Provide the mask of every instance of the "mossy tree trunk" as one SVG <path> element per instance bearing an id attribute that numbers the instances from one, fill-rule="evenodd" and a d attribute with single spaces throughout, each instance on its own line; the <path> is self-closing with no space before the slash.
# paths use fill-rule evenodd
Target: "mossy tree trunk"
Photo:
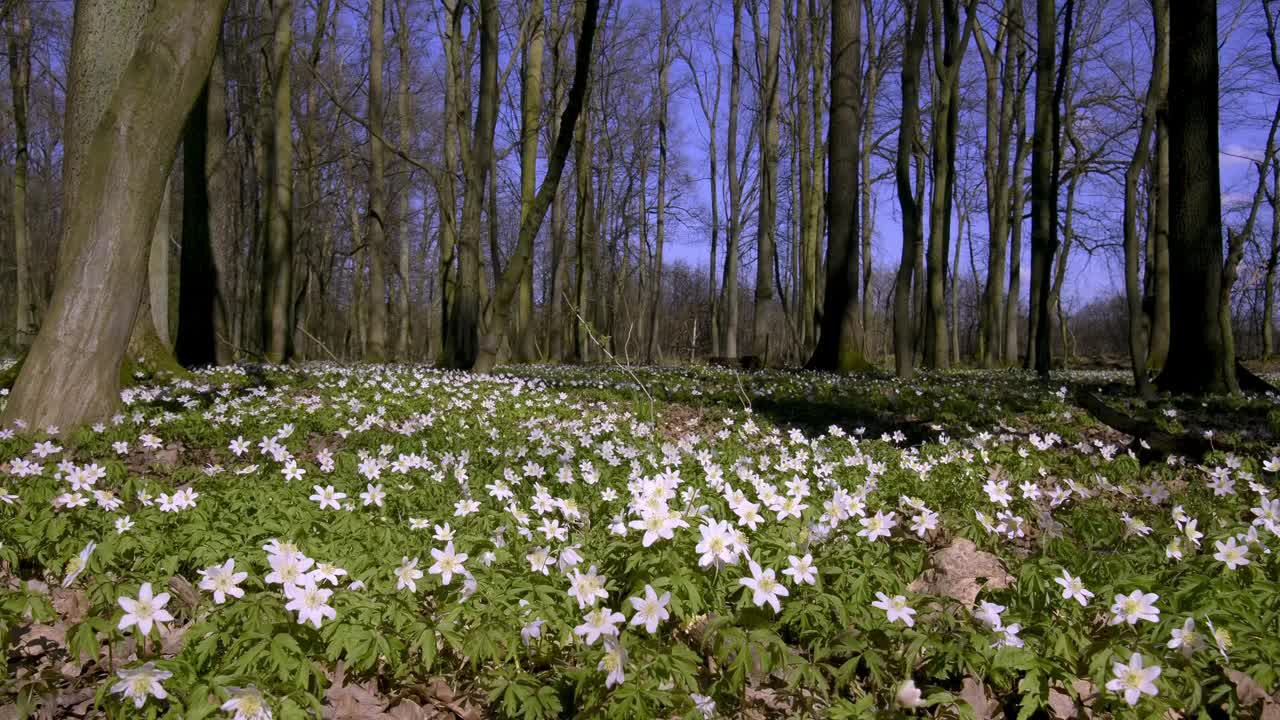
<path id="1" fill-rule="evenodd" d="M 171 0 L 165 3 L 83 0 L 76 4 L 70 67 L 63 188 L 65 214 L 55 290 L 47 318 L 28 355 L 4 413 L 5 423 L 21 418 L 36 428 L 55 427 L 62 431 L 109 416 L 118 402 L 119 374 L 143 294 L 148 247 L 175 152 L 188 113 L 204 85 L 215 50 L 226 0 Z"/>

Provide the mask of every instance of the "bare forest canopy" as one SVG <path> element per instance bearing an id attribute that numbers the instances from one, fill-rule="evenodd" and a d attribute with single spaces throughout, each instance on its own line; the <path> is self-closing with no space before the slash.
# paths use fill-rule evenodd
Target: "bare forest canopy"
<path id="1" fill-rule="evenodd" d="M 1280 243 L 1280 164 L 1276 160 L 1280 73 L 1276 0 L 294 0 L 0 0 L 7 70 L 0 86 L 0 348 L 25 359 L 5 415 L 58 426 L 102 417 L 116 401 L 122 373 L 248 361 L 408 361 L 484 372 L 506 362 L 722 362 L 849 371 L 884 362 L 906 378 L 917 368 L 1027 366 L 1047 375 L 1053 363 L 1109 357 L 1131 366 L 1139 392 L 1236 390 L 1236 358 L 1271 356 Z M 85 391 L 51 403 L 71 385 Z"/>

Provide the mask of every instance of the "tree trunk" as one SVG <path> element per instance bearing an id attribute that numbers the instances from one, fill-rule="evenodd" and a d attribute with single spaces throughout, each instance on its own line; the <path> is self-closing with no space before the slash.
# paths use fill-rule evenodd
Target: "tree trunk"
<path id="1" fill-rule="evenodd" d="M 464 191 L 461 240 L 458 246 L 458 282 L 448 330 L 452 343 L 452 351 L 446 362 L 452 368 L 470 368 L 475 364 L 479 349 L 482 276 L 480 258 L 482 210 L 492 153 L 497 101 L 497 80 L 498 24 L 496 0 L 482 0 L 480 4 L 480 59 L 479 98 L 471 140 L 464 154 Z"/>
<path id="2" fill-rule="evenodd" d="M 290 70 L 291 64 L 293 0 L 273 0 L 274 30 L 270 67 L 272 110 L 272 127 L 268 151 L 267 237 L 262 274 L 263 349 L 266 360 L 272 363 L 286 363 L 292 356 L 292 305 L 293 283 L 292 270 L 294 253 L 291 218 L 292 214 L 292 155 Z"/>
<path id="3" fill-rule="evenodd" d="M 666 224 L 665 220 L 667 179 L 668 133 L 668 79 L 671 60 L 672 31 L 670 17 L 669 0 L 660 0 L 660 34 L 658 46 L 659 64 L 658 90 L 656 99 L 658 107 L 658 143 L 659 157 L 656 196 L 656 229 L 654 262 L 650 309 L 650 324 L 646 355 L 646 363 L 653 364 L 661 341 L 660 326 L 658 321 L 662 298 L 663 257 Z"/>
<path id="4" fill-rule="evenodd" d="M 1143 294 L 1139 282 L 1140 241 L 1137 224 L 1138 204 L 1138 184 L 1142 170 L 1147 166 L 1150 152 L 1150 139 L 1155 127 L 1163 73 L 1167 63 L 1163 53 L 1168 50 L 1164 38 L 1168 6 L 1164 0 L 1156 0 L 1152 3 L 1155 34 L 1155 53 L 1152 64 L 1152 72 L 1142 112 L 1136 146 L 1124 177 L 1124 209 L 1123 226 L 1126 292 L 1128 315 L 1128 342 L 1136 390 L 1140 396 L 1147 397 L 1152 394 L 1148 377 L 1148 340 L 1144 333 Z M 1152 251 L 1156 240 L 1153 236 L 1147 241 L 1153 244 Z"/>
<path id="5" fill-rule="evenodd" d="M 590 112 L 589 108 L 578 117 L 574 140 L 577 200 L 575 217 L 576 255 L 576 286 L 574 300 L 571 309 L 575 316 L 573 322 L 574 336 L 573 361 L 586 362 L 590 356 L 590 335 L 588 302 L 592 265 L 590 259 L 594 252 L 594 230 L 592 226 L 594 211 L 592 200 L 591 166 L 593 159 L 592 137 L 590 127 Z"/>
<path id="6" fill-rule="evenodd" d="M 881 39 L 877 35 L 872 0 L 863 0 L 863 10 L 866 20 L 865 44 L 868 60 L 863 88 L 860 146 L 861 153 L 860 214 L 862 276 L 861 293 L 862 325 L 864 335 L 870 331 L 872 319 L 872 306 L 871 289 L 873 268 L 872 241 L 874 234 L 874 187 L 871 174 L 871 164 L 875 124 L 874 120 L 882 71 L 879 61 L 883 52 Z"/>
<path id="7" fill-rule="evenodd" d="M 1263 360 L 1270 360 L 1274 355 L 1275 291 L 1277 268 L 1280 264 L 1280 162 L 1272 162 L 1272 188 L 1269 195 L 1271 210 L 1271 223 L 1269 248 L 1265 268 L 1263 316 Z"/>
<path id="8" fill-rule="evenodd" d="M 370 53 L 368 98 L 369 150 L 370 166 L 368 182 L 368 209 L 365 223 L 367 256 L 369 265 L 367 317 L 367 343 L 365 360 L 376 363 L 387 360 L 387 275 L 385 270 L 386 240 L 385 154 L 382 140 L 384 124 L 383 95 L 383 71 L 385 32 L 385 0 L 371 0 L 369 14 L 369 35 Z"/>
<path id="9" fill-rule="evenodd" d="M 1147 367 L 1161 369 L 1166 361 L 1169 347 L 1171 302 L 1169 240 L 1170 206 L 1170 167 L 1168 121 L 1167 113 L 1169 89 L 1169 21 L 1168 0 L 1160 0 L 1164 9 L 1159 18 L 1162 23 L 1157 39 L 1160 43 L 1157 49 L 1162 65 L 1157 93 L 1158 99 L 1155 130 L 1155 155 L 1153 159 L 1153 176 L 1155 193 L 1152 223 L 1153 233 L 1148 242 L 1153 244 L 1150 254 L 1153 267 L 1147 270 L 1152 276 L 1153 304 L 1149 326 Z"/>
<path id="10" fill-rule="evenodd" d="M 444 168 L 437 178 L 437 190 L 441 211 L 439 247 L 439 276 L 441 301 L 440 348 L 439 364 L 449 366 L 456 352 L 453 328 L 453 317 L 458 275 L 456 266 L 458 227 L 455 176 L 459 168 L 460 122 L 462 98 L 461 86 L 461 6 L 456 4 L 448 8 L 449 16 L 444 41 L 446 76 L 444 92 L 444 131 L 443 146 Z"/>
<path id="11" fill-rule="evenodd" d="M 780 50 L 782 0 L 769 0 L 768 31 L 762 65 L 763 69 L 761 145 L 759 215 L 757 225 L 757 264 L 753 327 L 753 353 L 765 363 L 769 364 L 771 352 L 777 358 L 782 355 L 780 338 L 775 338 L 774 333 L 779 322 L 773 264 L 776 254 L 775 240 L 778 167 L 780 88 L 779 56 Z"/>
<path id="12" fill-rule="evenodd" d="M 411 284 L 410 255 L 410 194 L 413 188 L 413 167 L 404 163 L 405 176 L 404 187 L 399 195 L 398 228 L 398 265 L 397 272 L 399 283 L 396 306 L 398 318 L 395 357 L 402 361 L 408 360 L 410 355 L 411 316 L 410 303 Z M 413 118 L 410 109 L 410 82 L 411 70 L 408 7 L 408 1 L 398 0 L 397 5 L 399 20 L 396 34 L 398 55 L 397 109 L 399 125 L 399 141 L 401 152 L 407 154 L 412 150 Z"/>
<path id="13" fill-rule="evenodd" d="M 922 241 L 922 209 L 912 186 L 910 171 L 914 143 L 919 127 L 919 110 L 918 106 L 920 70 L 928 23 L 929 0 L 918 0 L 913 8 L 909 2 L 906 6 L 905 45 L 901 78 L 902 112 L 898 135 L 895 174 L 898 199 L 902 213 L 902 255 L 896 278 L 893 314 L 895 367 L 898 378 L 907 379 L 913 375 L 915 345 L 910 310 L 913 275 Z"/>
<path id="14" fill-rule="evenodd" d="M 538 144 L 542 103 L 542 81 L 546 20 L 543 14 L 543 2 L 534 2 L 529 5 L 527 40 L 522 49 L 524 59 L 521 77 L 522 126 L 521 145 L 521 227 L 532 212 L 536 193 Z M 533 263 L 531 257 L 524 265 L 525 269 L 521 276 L 516 317 L 515 357 L 522 362 L 532 362 L 536 357 L 532 325 L 533 313 Z"/>
<path id="15" fill-rule="evenodd" d="M 15 346 L 21 350 L 29 347 L 37 332 L 36 297 L 33 286 L 30 264 L 31 250 L 27 216 L 27 185 L 29 154 L 28 150 L 27 109 L 30 85 L 31 45 L 32 31 L 29 0 L 17 0 L 13 18 L 13 27 L 9 33 L 8 52 L 9 76 L 12 95 L 14 126 L 14 170 L 12 203 L 16 274 L 15 311 Z"/>
<path id="16" fill-rule="evenodd" d="M 724 354 L 731 359 L 738 356 L 739 309 L 738 282 L 740 255 L 742 181 L 738 168 L 738 154 L 737 149 L 741 100 L 741 69 L 743 0 L 732 0 L 732 40 L 726 158 L 726 172 L 729 198 L 727 239 L 723 287 L 725 320 L 724 327 Z"/>
<path id="17" fill-rule="evenodd" d="M 1018 0 L 1007 0 L 1000 17 L 993 48 L 987 45 L 984 33 L 976 33 L 978 48 L 983 60 L 985 73 L 986 145 L 984 155 L 984 177 L 987 183 L 988 271 L 982 297 L 981 318 L 981 365 L 985 368 L 995 368 L 1003 355 L 1003 322 L 1005 256 L 1007 239 L 1009 234 L 1010 158 L 1014 123 L 1015 87 L 1014 46 L 1022 40 L 1014 34 L 1021 29 L 1013 27 Z"/>
<path id="18" fill-rule="evenodd" d="M 1026 188 L 1024 182 L 1027 156 L 1030 146 L 1027 141 L 1025 122 L 1025 85 L 1022 81 L 1025 72 L 1027 48 L 1025 43 L 1019 39 L 1014 60 L 1018 90 L 1015 94 L 1013 115 L 1014 119 L 1015 152 L 1011 178 L 1012 196 L 1008 211 L 1010 219 L 1009 280 L 1004 319 L 1004 363 L 1015 366 L 1019 359 L 1018 324 L 1020 313 L 1022 242 Z M 1020 3 L 1014 2 L 1015 21 L 1011 24 L 1011 37 L 1020 38 L 1024 27 Z"/>
<path id="19" fill-rule="evenodd" d="M 859 173 L 860 149 L 858 143 L 839 139 L 861 137 L 860 92 L 861 17 L 859 0 L 833 0 L 831 11 L 831 61 L 832 73 L 830 111 L 830 168 L 831 188 L 827 204 L 827 238 L 826 279 L 821 328 L 816 349 L 808 364 L 811 368 L 844 372 L 866 367 L 863 346 L 863 330 L 858 288 L 860 268 L 859 258 L 858 203 L 861 192 Z"/>
<path id="20" fill-rule="evenodd" d="M 142 297 L 148 247 L 184 121 L 205 82 L 214 53 L 225 0 L 174 0 L 160 5 L 83 0 L 76 5 L 68 88 L 63 195 L 65 212 L 56 285 L 48 315 L 24 363 L 4 413 L 5 424 L 21 418 L 32 427 L 55 428 L 58 434 L 110 415 L 119 400 L 120 369 Z"/>
<path id="21" fill-rule="evenodd" d="M 1053 258 L 1057 243 L 1054 159 L 1057 143 L 1055 82 L 1057 33 L 1057 12 L 1054 0 L 1037 0 L 1037 19 L 1036 86 L 1032 158 L 1031 197 L 1032 229 L 1031 296 L 1026 365 L 1028 369 L 1034 368 L 1043 379 L 1048 377 L 1050 360 L 1047 340 L 1049 336 L 1048 298 Z"/>
<path id="22" fill-rule="evenodd" d="M 1216 3 L 1211 0 L 1182 0 L 1170 3 L 1170 47 L 1179 49 L 1170 55 L 1170 87 L 1179 89 L 1170 93 L 1168 112 L 1170 151 L 1170 252 L 1171 326 L 1169 355 L 1156 384 L 1163 390 L 1198 395 L 1230 391 L 1234 373 L 1228 373 L 1228 350 L 1224 343 L 1220 309 L 1223 262 L 1218 141 L 1218 75 Z"/>

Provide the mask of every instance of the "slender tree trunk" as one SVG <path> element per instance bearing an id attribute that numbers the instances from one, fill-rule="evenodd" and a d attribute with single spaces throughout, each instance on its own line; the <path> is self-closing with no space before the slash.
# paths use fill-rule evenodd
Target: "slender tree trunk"
<path id="1" fill-rule="evenodd" d="M 14 169 L 12 203 L 12 214 L 16 272 L 16 291 L 14 299 L 16 312 L 15 344 L 20 350 L 29 347 L 37 332 L 36 299 L 30 265 L 31 249 L 27 215 L 27 184 L 29 159 L 27 110 L 30 86 L 31 45 L 32 31 L 29 0 L 18 0 L 14 10 L 8 45 L 8 60 L 14 124 Z"/>
<path id="2" fill-rule="evenodd" d="M 1010 234 L 1008 295 L 1005 303 L 1004 360 L 1005 364 L 1016 365 L 1019 360 L 1018 326 L 1020 314 L 1022 240 L 1024 225 L 1024 209 L 1026 205 L 1026 187 L 1025 183 L 1026 163 L 1030 145 L 1027 141 L 1025 122 L 1025 88 L 1024 79 L 1027 53 L 1026 44 L 1018 40 L 1014 61 L 1018 89 L 1015 93 L 1014 110 L 1014 124 L 1015 148 L 1011 179 L 1012 195 L 1009 210 Z M 1020 3 L 1014 2 L 1015 17 L 1011 25 L 1011 38 L 1020 38 L 1024 26 Z"/>
<path id="3" fill-rule="evenodd" d="M 659 311 L 662 301 L 663 255 L 665 240 L 665 229 L 668 141 L 668 79 L 671 60 L 672 31 L 670 17 L 669 0 L 660 0 L 660 36 L 658 45 L 659 65 L 658 91 L 656 100 L 658 107 L 658 141 L 659 157 L 656 196 L 656 229 L 654 263 L 650 310 L 650 328 L 646 353 L 646 362 L 650 364 L 654 362 L 661 341 Z"/>
<path id="4" fill-rule="evenodd" d="M 266 247 L 262 272 L 262 344 L 265 358 L 272 363 L 286 363 L 292 356 L 293 239 L 292 234 L 292 159 L 293 155 L 291 121 L 290 61 L 293 38 L 292 23 L 294 0 L 273 0 L 274 28 L 270 67 L 272 110 L 272 126 L 267 159 L 269 170 L 268 186 Z"/>
<path id="5" fill-rule="evenodd" d="M 780 89 L 779 55 L 780 49 L 782 0 L 769 0 L 768 32 L 762 66 L 764 70 L 762 97 L 763 122 L 760 131 L 761 144 L 759 217 L 757 224 L 757 266 L 753 326 L 753 352 L 767 365 L 771 356 L 782 357 L 780 338 L 775 337 L 776 327 L 779 323 L 773 263 L 776 258 L 776 217 L 779 132 Z"/>
<path id="6" fill-rule="evenodd" d="M 1143 296 L 1139 281 L 1140 241 L 1138 229 L 1138 184 L 1142 170 L 1148 165 L 1152 135 L 1155 128 L 1163 74 L 1168 61 L 1162 54 L 1168 50 L 1164 36 L 1167 26 L 1168 6 L 1164 0 L 1156 0 L 1152 3 L 1155 34 L 1155 53 L 1152 64 L 1152 72 L 1143 108 L 1135 150 L 1127 167 L 1124 179 L 1124 209 L 1123 226 L 1125 269 L 1125 281 L 1128 315 L 1128 340 L 1135 387 L 1141 396 L 1148 397 L 1152 394 L 1147 372 L 1149 344 L 1143 326 Z M 1157 239 L 1152 236 L 1149 240 L 1154 251 Z"/>
<path id="7" fill-rule="evenodd" d="M 577 200 L 575 223 L 576 247 L 576 286 L 573 307 L 574 346 L 573 359 L 577 362 L 587 362 L 590 356 L 589 299 L 589 290 L 591 283 L 591 257 L 594 253 L 594 230 L 591 226 L 594 216 L 592 200 L 591 166 L 593 159 L 593 149 L 590 125 L 590 108 L 579 115 L 574 142 Z"/>
<path id="8" fill-rule="evenodd" d="M 15 384 L 2 421 L 7 425 L 20 418 L 35 428 L 54 428 L 55 435 L 109 415 L 119 400 L 120 369 L 143 294 L 148 245 L 158 215 L 165 184 L 186 117 L 204 85 L 214 53 L 225 0 L 176 0 L 162 4 L 83 1 L 76 4 L 69 76 L 63 186 L 64 214 L 58 274 L 52 303 Z M 113 92 L 90 92 L 105 87 L 115 88 Z"/>
<path id="9" fill-rule="evenodd" d="M 542 81 L 546 20 L 543 14 L 543 3 L 539 1 L 529 4 L 527 23 L 527 40 L 522 50 L 524 59 L 521 78 L 522 125 L 521 146 L 521 228 L 529 217 L 535 200 L 539 130 L 542 107 Z M 536 355 L 532 325 L 533 315 L 533 263 L 530 257 L 521 276 L 516 317 L 516 332 L 515 351 L 516 359 L 523 362 L 532 362 Z"/>
<path id="10" fill-rule="evenodd" d="M 1057 144 L 1055 81 L 1057 38 L 1057 12 L 1054 0 L 1037 0 L 1037 33 L 1035 113 L 1032 158 L 1032 217 L 1031 310 L 1029 321 L 1026 368 L 1033 368 L 1043 377 L 1047 378 L 1049 369 L 1048 344 L 1048 295 L 1053 256 L 1056 249 L 1054 157 Z"/>
<path id="11" fill-rule="evenodd" d="M 457 205 L 455 175 L 459 167 L 461 97 L 461 6 L 456 4 L 447 8 L 449 16 L 444 43 L 446 66 L 443 153 L 445 166 L 437 181 L 437 192 L 440 201 L 441 213 L 439 248 L 439 274 L 441 305 L 440 342 L 440 364 L 449 365 L 455 353 L 455 339 L 452 332 L 454 307 L 457 285 Z"/>
<path id="12" fill-rule="evenodd" d="M 1275 289 L 1277 277 L 1277 268 L 1280 264 L 1280 162 L 1272 162 L 1272 188 L 1268 198 L 1271 209 L 1271 222 L 1269 250 L 1265 267 L 1263 314 L 1263 360 L 1270 360 L 1275 354 L 1274 336 L 1275 314 Z"/>
<path id="13" fill-rule="evenodd" d="M 365 224 L 366 232 L 366 247 L 369 269 L 369 289 L 366 320 L 367 334 L 366 360 L 377 363 L 387 360 L 387 280 L 385 268 L 386 244 L 385 236 L 386 224 L 385 157 L 382 139 L 384 126 L 383 93 L 383 70 L 385 35 L 385 0 L 370 0 L 369 35 L 370 51 L 368 100 L 369 148 L 370 168 L 368 182 L 368 206 Z"/>
<path id="14" fill-rule="evenodd" d="M 738 286 L 742 209 L 742 181 L 738 168 L 738 154 L 737 149 L 741 100 L 742 26 L 743 0 L 732 0 L 732 39 L 726 159 L 726 171 L 729 199 L 727 240 L 723 287 L 725 316 L 724 339 L 724 352 L 727 357 L 735 359 L 738 355 L 739 309 Z"/>
<path id="15" fill-rule="evenodd" d="M 1219 393 L 1231 390 L 1235 373 L 1228 374 L 1229 349 L 1225 346 L 1220 309 L 1223 262 L 1218 147 L 1218 106 L 1217 7 L 1211 0 L 1180 0 L 1170 3 L 1170 47 L 1178 50 L 1170 53 L 1170 87 L 1179 89 L 1169 95 L 1168 117 L 1170 140 L 1170 246 L 1171 327 L 1169 355 L 1156 384 L 1164 391 L 1196 394 Z"/>
<path id="16" fill-rule="evenodd" d="M 861 293 L 862 324 L 864 335 L 870 331 L 872 320 L 872 306 L 871 289 L 873 269 L 872 242 L 874 235 L 874 187 L 871 174 L 871 160 L 873 156 L 874 123 L 879 87 L 883 71 L 880 66 L 881 40 L 877 34 L 872 0 L 863 0 L 863 12 L 866 19 L 865 43 L 868 62 L 863 89 L 860 145 L 861 151 L 860 215 L 862 276 Z"/>
<path id="17" fill-rule="evenodd" d="M 405 183 L 399 197 L 398 226 L 398 265 L 397 272 L 399 284 L 396 307 L 398 316 L 395 354 L 398 360 L 408 360 L 410 353 L 411 318 L 410 302 L 411 286 L 410 195 L 413 189 L 413 174 L 412 167 L 404 163 Z M 413 118 L 410 108 L 410 80 L 412 69 L 411 65 L 408 8 L 408 0 L 397 0 L 399 23 L 396 34 L 398 55 L 397 109 L 399 125 L 399 141 L 401 152 L 408 154 L 412 150 Z M 425 194 L 423 201 L 425 214 Z"/>
<path id="18" fill-rule="evenodd" d="M 987 185 L 988 255 L 988 271 L 982 297 L 981 320 L 981 365 L 985 368 L 996 367 L 1003 354 L 1003 315 L 1005 256 L 1009 232 L 1010 160 L 1014 120 L 1015 98 L 1014 45 L 1022 40 L 1012 35 L 1016 0 L 1009 0 L 1002 11 L 996 33 L 994 47 L 989 47 L 982 31 L 975 34 L 985 70 L 986 145 L 984 156 L 984 175 Z"/>
<path id="19" fill-rule="evenodd" d="M 898 378 L 907 379 L 913 375 L 915 344 L 910 312 L 913 271 L 918 261 L 918 250 L 922 244 L 922 209 L 912 187 L 910 169 L 914 143 L 919 127 L 919 110 L 918 106 L 920 69 L 928 24 L 929 0 L 917 0 L 915 6 L 906 5 L 905 43 L 901 78 L 902 113 L 898 135 L 895 174 L 898 199 L 902 213 L 902 255 L 896 278 L 893 315 L 895 367 Z"/>

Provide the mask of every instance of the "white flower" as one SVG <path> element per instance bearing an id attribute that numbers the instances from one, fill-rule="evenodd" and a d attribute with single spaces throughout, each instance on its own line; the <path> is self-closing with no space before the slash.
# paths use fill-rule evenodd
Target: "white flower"
<path id="1" fill-rule="evenodd" d="M 407 588 L 412 592 L 416 592 L 416 581 L 422 578 L 424 573 L 417 568 L 419 560 L 417 557 L 411 559 L 406 556 L 402 560 L 402 564 L 396 569 L 395 574 L 397 581 L 396 590 L 402 590 Z"/>
<path id="2" fill-rule="evenodd" d="M 715 715 L 716 707 L 715 701 L 709 696 L 703 695 L 696 693 L 691 693 L 690 698 L 694 703 L 695 709 L 701 713 L 704 719 L 708 720 Z"/>
<path id="3" fill-rule="evenodd" d="M 583 637 L 587 645 L 593 645 L 601 636 L 616 637 L 619 631 L 617 625 L 625 620 L 625 616 L 606 607 L 601 607 L 591 610 L 584 618 L 584 622 L 574 628 L 575 634 Z"/>
<path id="4" fill-rule="evenodd" d="M 431 574 L 441 575 L 441 581 L 443 585 L 449 585 L 454 574 L 461 574 L 466 573 L 463 564 L 469 557 L 466 553 L 456 553 L 453 544 L 449 542 L 444 550 L 431 549 L 431 554 L 436 562 L 428 569 Z"/>
<path id="5" fill-rule="evenodd" d="M 1180 649 L 1184 655 L 1189 657 L 1196 651 L 1204 647 L 1204 640 L 1200 634 L 1195 628 L 1194 618 L 1188 617 L 1181 628 L 1175 628 L 1172 632 L 1172 639 L 1166 644 L 1169 649 Z"/>
<path id="6" fill-rule="evenodd" d="M 901 621 L 909 627 L 913 627 L 916 611 L 908 607 L 906 597 L 902 595 L 897 595 L 891 598 L 882 592 L 876 592 L 877 599 L 871 606 L 884 610 L 890 622 L 896 622 Z"/>
<path id="7" fill-rule="evenodd" d="M 922 699 L 922 693 L 916 686 L 912 679 L 908 679 L 901 684 L 898 689 L 896 695 L 896 700 L 899 706 L 910 708 L 920 707 Z"/>
<path id="8" fill-rule="evenodd" d="M 1002 629 L 1003 625 L 1001 614 L 1005 611 L 1006 607 L 995 603 L 983 601 L 980 605 L 978 609 L 974 611 L 974 616 L 985 625 L 994 630 L 998 630 Z"/>
<path id="9" fill-rule="evenodd" d="M 235 598 L 242 598 L 245 591 L 237 586 L 249 576 L 247 572 L 235 573 L 235 561 L 232 557 L 220 566 L 215 565 L 197 572 L 203 577 L 199 584 L 200 589 L 212 592 L 216 604 L 223 604 L 229 595 Z"/>
<path id="10" fill-rule="evenodd" d="M 142 667 L 133 669 L 122 669 L 116 672 L 121 681 L 112 686 L 112 693 L 123 694 L 126 699 L 132 700 L 136 708 L 141 708 L 149 696 L 153 696 L 160 700 L 169 697 L 160 682 L 173 676 L 171 672 L 157 669 L 154 662 L 147 662 Z"/>
<path id="11" fill-rule="evenodd" d="M 382 485 L 367 484 L 367 491 L 361 492 L 359 496 L 364 506 L 374 505 L 378 507 L 383 507 L 386 494 Z"/>
<path id="12" fill-rule="evenodd" d="M 630 624 L 645 627 L 646 631 L 652 634 L 656 632 L 659 624 L 670 617 L 667 607 L 671 595 L 668 591 L 659 597 L 651 585 L 646 584 L 644 597 L 633 597 L 629 600 L 635 612 Z"/>
<path id="13" fill-rule="evenodd" d="M 314 565 L 314 561 L 294 549 L 293 551 L 281 554 L 272 554 L 268 556 L 268 562 L 273 571 L 264 577 L 264 582 L 271 584 L 278 584 L 286 586 L 300 584 L 303 580 L 308 570 Z"/>
<path id="14" fill-rule="evenodd" d="M 1128 664 L 1118 662 L 1113 664 L 1114 679 L 1107 682 L 1106 689 L 1123 695 L 1126 703 L 1131 706 L 1136 705 L 1143 694 L 1155 696 L 1158 692 L 1154 682 L 1161 674 L 1160 666 L 1144 667 L 1142 655 L 1138 653 L 1133 653 Z"/>
<path id="15" fill-rule="evenodd" d="M 313 582 L 309 582 L 305 585 L 286 585 L 284 589 L 285 594 L 289 601 L 286 605 L 286 609 L 297 612 L 299 625 L 308 622 L 318 629 L 325 618 L 336 619 L 336 611 L 326 603 L 332 595 L 333 590 L 318 588 Z"/>
<path id="16" fill-rule="evenodd" d="M 1215 541 L 1216 552 L 1214 558 L 1226 565 L 1228 570 L 1234 570 L 1238 567 L 1250 564 L 1248 557 L 1248 547 L 1239 545 L 1235 537 L 1230 537 L 1225 543 L 1221 541 Z"/>
<path id="17" fill-rule="evenodd" d="M 620 643 L 611 639 L 605 639 L 605 653 L 598 665 L 598 670 L 607 672 L 606 683 L 607 689 L 625 681 L 624 669 L 627 658 L 627 652 Z"/>
<path id="18" fill-rule="evenodd" d="M 873 517 L 860 519 L 863 529 L 857 532 L 858 536 L 864 537 L 869 541 L 874 542 L 880 537 L 890 537 L 892 528 L 896 526 L 895 512 L 885 513 L 878 511 Z"/>
<path id="19" fill-rule="evenodd" d="M 321 509 L 331 508 L 335 510 L 340 509 L 340 501 L 348 496 L 345 493 L 337 492 L 332 485 L 322 488 L 317 485 L 312 487 L 316 492 L 308 498 L 319 503 Z"/>
<path id="20" fill-rule="evenodd" d="M 713 523 L 704 523 L 699 528 L 701 539 L 694 549 L 700 554 L 699 561 L 699 567 L 709 567 L 713 565 L 731 564 L 737 561 L 738 553 L 732 528 L 728 523 L 721 521 Z"/>
<path id="21" fill-rule="evenodd" d="M 152 626 L 174 620 L 173 616 L 164 609 L 170 597 L 169 593 L 163 593 L 153 596 L 151 583 L 147 582 L 140 585 L 138 598 L 134 599 L 123 596 L 118 598 L 118 603 L 126 611 L 118 625 L 118 629 L 123 631 L 136 626 L 139 632 L 145 635 L 150 633 Z"/>
<path id="22" fill-rule="evenodd" d="M 608 594 L 604 587 L 606 577 L 596 574 L 596 568 L 593 564 L 585 574 L 575 568 L 569 575 L 570 586 L 569 595 L 577 600 L 580 609 L 594 605 L 596 601 L 606 599 Z"/>
<path id="23" fill-rule="evenodd" d="M 1135 625 L 1141 620 L 1146 620 L 1152 622 L 1159 622 L 1159 611 L 1153 604 L 1160 597 L 1153 593 L 1144 593 L 1138 589 L 1127 595 L 1116 594 L 1111 610 L 1113 614 L 1109 621 L 1110 625 L 1125 623 Z"/>
<path id="24" fill-rule="evenodd" d="M 1063 599 L 1074 599 L 1083 607 L 1087 606 L 1094 594 L 1083 586 L 1081 578 L 1072 576 L 1064 569 L 1061 576 L 1054 581 L 1063 587 Z"/>
<path id="25" fill-rule="evenodd" d="M 272 714 L 269 706 L 260 691 L 254 685 L 247 688 L 229 688 L 231 697 L 222 704 L 220 709 L 226 712 L 234 713 L 233 720 L 271 720 Z"/>
<path id="26" fill-rule="evenodd" d="M 530 564 L 532 572 L 543 574 L 544 576 L 549 574 L 549 568 L 556 563 L 556 557 L 550 554 L 547 548 L 539 546 L 534 548 L 533 551 L 527 554 L 526 558 Z"/>
<path id="27" fill-rule="evenodd" d="M 753 560 L 749 560 L 749 567 L 752 577 L 740 578 L 739 583 L 752 591 L 752 601 L 758 607 L 763 607 L 766 603 L 773 608 L 775 613 L 780 611 L 780 597 L 789 596 L 787 588 L 776 581 L 774 569 L 763 570 L 760 565 Z"/>
<path id="28" fill-rule="evenodd" d="M 62 582 L 61 587 L 66 588 L 70 586 L 87 567 L 88 560 L 96 547 L 96 543 L 90 541 L 79 553 L 77 557 L 72 559 L 67 566 L 67 573 Z"/>
<path id="29" fill-rule="evenodd" d="M 793 555 L 788 557 L 790 567 L 782 571 L 784 575 L 790 576 L 794 584 L 807 584 L 812 585 L 816 584 L 816 571 L 811 554 L 807 554 L 800 559 Z"/>
<path id="30" fill-rule="evenodd" d="M 123 534 L 133 528 L 136 525 L 129 515 L 125 515 L 125 516 L 118 518 L 114 521 L 114 527 L 118 535 L 119 534 Z"/>

